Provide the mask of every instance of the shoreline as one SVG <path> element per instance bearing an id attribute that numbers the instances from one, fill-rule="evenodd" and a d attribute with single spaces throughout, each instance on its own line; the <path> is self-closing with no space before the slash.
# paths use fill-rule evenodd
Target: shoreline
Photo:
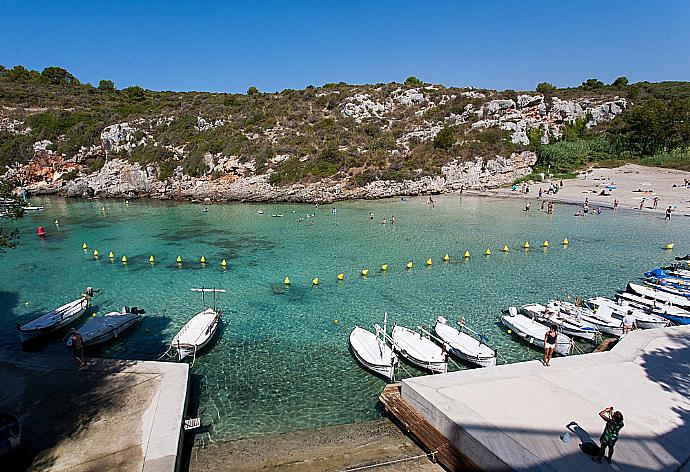
<path id="1" fill-rule="evenodd" d="M 376 466 L 376 470 L 393 471 L 411 471 L 442 472 L 442 468 L 428 459 L 423 451 L 389 419 L 385 418 L 341 425 L 325 427 L 216 443 L 205 446 L 188 445 L 189 454 L 184 457 L 183 468 L 188 464 L 188 470 L 192 472 L 230 470 L 241 472 L 257 472 L 262 470 L 309 471 L 317 470 L 326 471 L 344 470 L 357 467 Z M 378 465 L 392 461 L 400 461 L 390 465 Z M 190 437 L 186 441 L 193 442 L 194 438 Z"/>

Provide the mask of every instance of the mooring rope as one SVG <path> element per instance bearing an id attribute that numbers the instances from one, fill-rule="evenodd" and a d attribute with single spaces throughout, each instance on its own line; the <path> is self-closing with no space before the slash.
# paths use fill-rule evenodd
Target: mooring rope
<path id="1" fill-rule="evenodd" d="M 425 457 L 427 458 L 431 457 L 432 462 L 438 452 L 439 451 L 433 451 L 433 452 L 401 459 L 394 460 L 375 464 L 357 467 L 355 468 L 345 469 L 345 472 L 351 472 L 373 468 L 403 462 L 414 460 Z"/>

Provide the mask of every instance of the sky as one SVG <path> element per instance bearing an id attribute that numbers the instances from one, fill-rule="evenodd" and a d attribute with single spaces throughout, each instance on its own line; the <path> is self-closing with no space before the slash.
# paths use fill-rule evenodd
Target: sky
<path id="1" fill-rule="evenodd" d="M 551 0 L 547 1 L 344 1 L 199 1 L 0 0 L 0 64 L 9 67 L 19 64 L 38 70 L 54 65 L 66 68 L 82 81 L 97 84 L 100 79 L 112 79 L 118 88 L 137 85 L 154 90 L 244 92 L 252 85 L 265 92 L 334 82 L 361 83 L 403 82 L 410 74 L 430 83 L 498 89 L 533 90 L 538 82 L 549 82 L 560 87 L 575 86 L 592 77 L 608 83 L 623 75 L 634 81 L 690 80 L 690 1 Z"/>

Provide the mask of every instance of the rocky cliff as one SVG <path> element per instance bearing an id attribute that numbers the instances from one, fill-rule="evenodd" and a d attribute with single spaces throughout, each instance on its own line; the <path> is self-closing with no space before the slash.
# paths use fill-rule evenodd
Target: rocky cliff
<path id="1" fill-rule="evenodd" d="M 397 84 L 374 86 L 341 85 L 253 96 L 206 94 L 177 94 L 178 100 L 143 95 L 151 110 L 134 113 L 113 113 L 86 100 L 81 109 L 55 106 L 68 98 L 53 96 L 48 106 L 41 108 L 4 103 L 0 111 L 0 135 L 18 146 L 23 142 L 25 159 L 11 158 L 4 178 L 18 179 L 30 194 L 55 193 L 72 197 L 103 197 L 264 201 L 327 201 L 356 198 L 374 198 L 499 187 L 529 173 L 536 161 L 533 139 L 546 143 L 561 136 L 565 125 L 581 119 L 587 128 L 595 128 L 612 120 L 629 105 L 626 99 L 608 93 L 564 99 L 540 94 L 446 88 L 439 85 L 404 86 Z M 113 110 L 123 106 L 131 96 L 110 94 Z M 153 100 L 162 100 L 154 108 Z"/>

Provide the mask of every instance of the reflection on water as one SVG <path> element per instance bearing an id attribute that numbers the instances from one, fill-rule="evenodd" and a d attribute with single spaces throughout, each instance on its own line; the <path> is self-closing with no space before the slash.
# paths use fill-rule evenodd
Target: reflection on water
<path id="1" fill-rule="evenodd" d="M 206 214 L 199 205 L 138 201 L 71 201 L 55 198 L 37 200 L 46 210 L 29 214 L 17 224 L 21 232 L 21 246 L 0 258 L 0 318 L 5 329 L 0 332 L 0 345 L 17 348 L 15 322 L 78 297 L 87 284 L 102 289 L 96 300 L 100 314 L 117 309 L 124 304 L 146 308 L 146 318 L 124 338 L 103 348 L 97 355 L 119 358 L 156 359 L 165 349 L 165 343 L 202 306 L 190 287 L 220 287 L 229 290 L 217 303 L 224 313 L 222 333 L 194 365 L 193 373 L 201 377 L 200 402 L 202 422 L 212 425 L 209 440 L 227 439 L 370 419 L 379 414 L 375 406 L 383 382 L 360 368 L 348 352 L 347 338 L 355 324 L 370 327 L 388 312 L 390 321 L 412 327 L 432 324 L 439 314 L 455 320 L 462 316 L 489 339 L 510 362 L 540 357 L 540 353 L 510 337 L 497 323 L 501 309 L 511 305 L 548 300 L 555 297 L 610 295 L 638 273 L 671 261 L 674 255 L 659 248 L 672 241 L 679 250 L 690 247 L 689 225 L 680 217 L 669 223 L 655 216 L 607 212 L 586 219 L 573 217 L 572 208 L 557 204 L 555 215 L 522 211 L 522 202 L 468 197 L 439 197 L 435 209 L 423 204 L 423 199 L 347 202 L 321 206 L 278 204 L 253 205 L 245 204 L 210 205 Z M 64 348 L 57 341 L 42 347 L 47 353 Z M 35 234 L 37 225 L 46 228 L 47 238 L 40 241 Z M 395 214 L 397 226 L 379 224 Z M 407 364 L 403 376 L 421 373 Z M 539 247 L 546 238 L 552 245 L 547 251 Z M 224 257 L 229 263 L 227 271 L 219 266 Z M 312 278 L 319 276 L 319 287 L 311 287 Z M 521 249 L 526 240 L 533 247 L 527 252 Z M 446 252 L 452 257 L 447 264 L 440 259 Z M 566 236 L 571 244 L 565 249 L 560 243 Z M 389 263 L 386 273 L 379 270 L 382 263 Z M 468 261 L 461 257 L 466 250 L 471 252 Z M 92 254 L 96 248 L 101 254 L 97 261 Z M 426 258 L 432 258 L 432 267 L 425 267 Z M 286 215 L 282 218 L 270 218 L 271 213 Z M 120 261 L 124 254 L 129 260 L 125 266 Z M 291 286 L 281 283 L 289 275 Z M 410 259 L 414 269 L 404 268 Z M 369 277 L 359 275 L 367 267 Z M 510 252 L 499 251 L 506 243 Z M 492 256 L 482 255 L 490 247 Z"/>

